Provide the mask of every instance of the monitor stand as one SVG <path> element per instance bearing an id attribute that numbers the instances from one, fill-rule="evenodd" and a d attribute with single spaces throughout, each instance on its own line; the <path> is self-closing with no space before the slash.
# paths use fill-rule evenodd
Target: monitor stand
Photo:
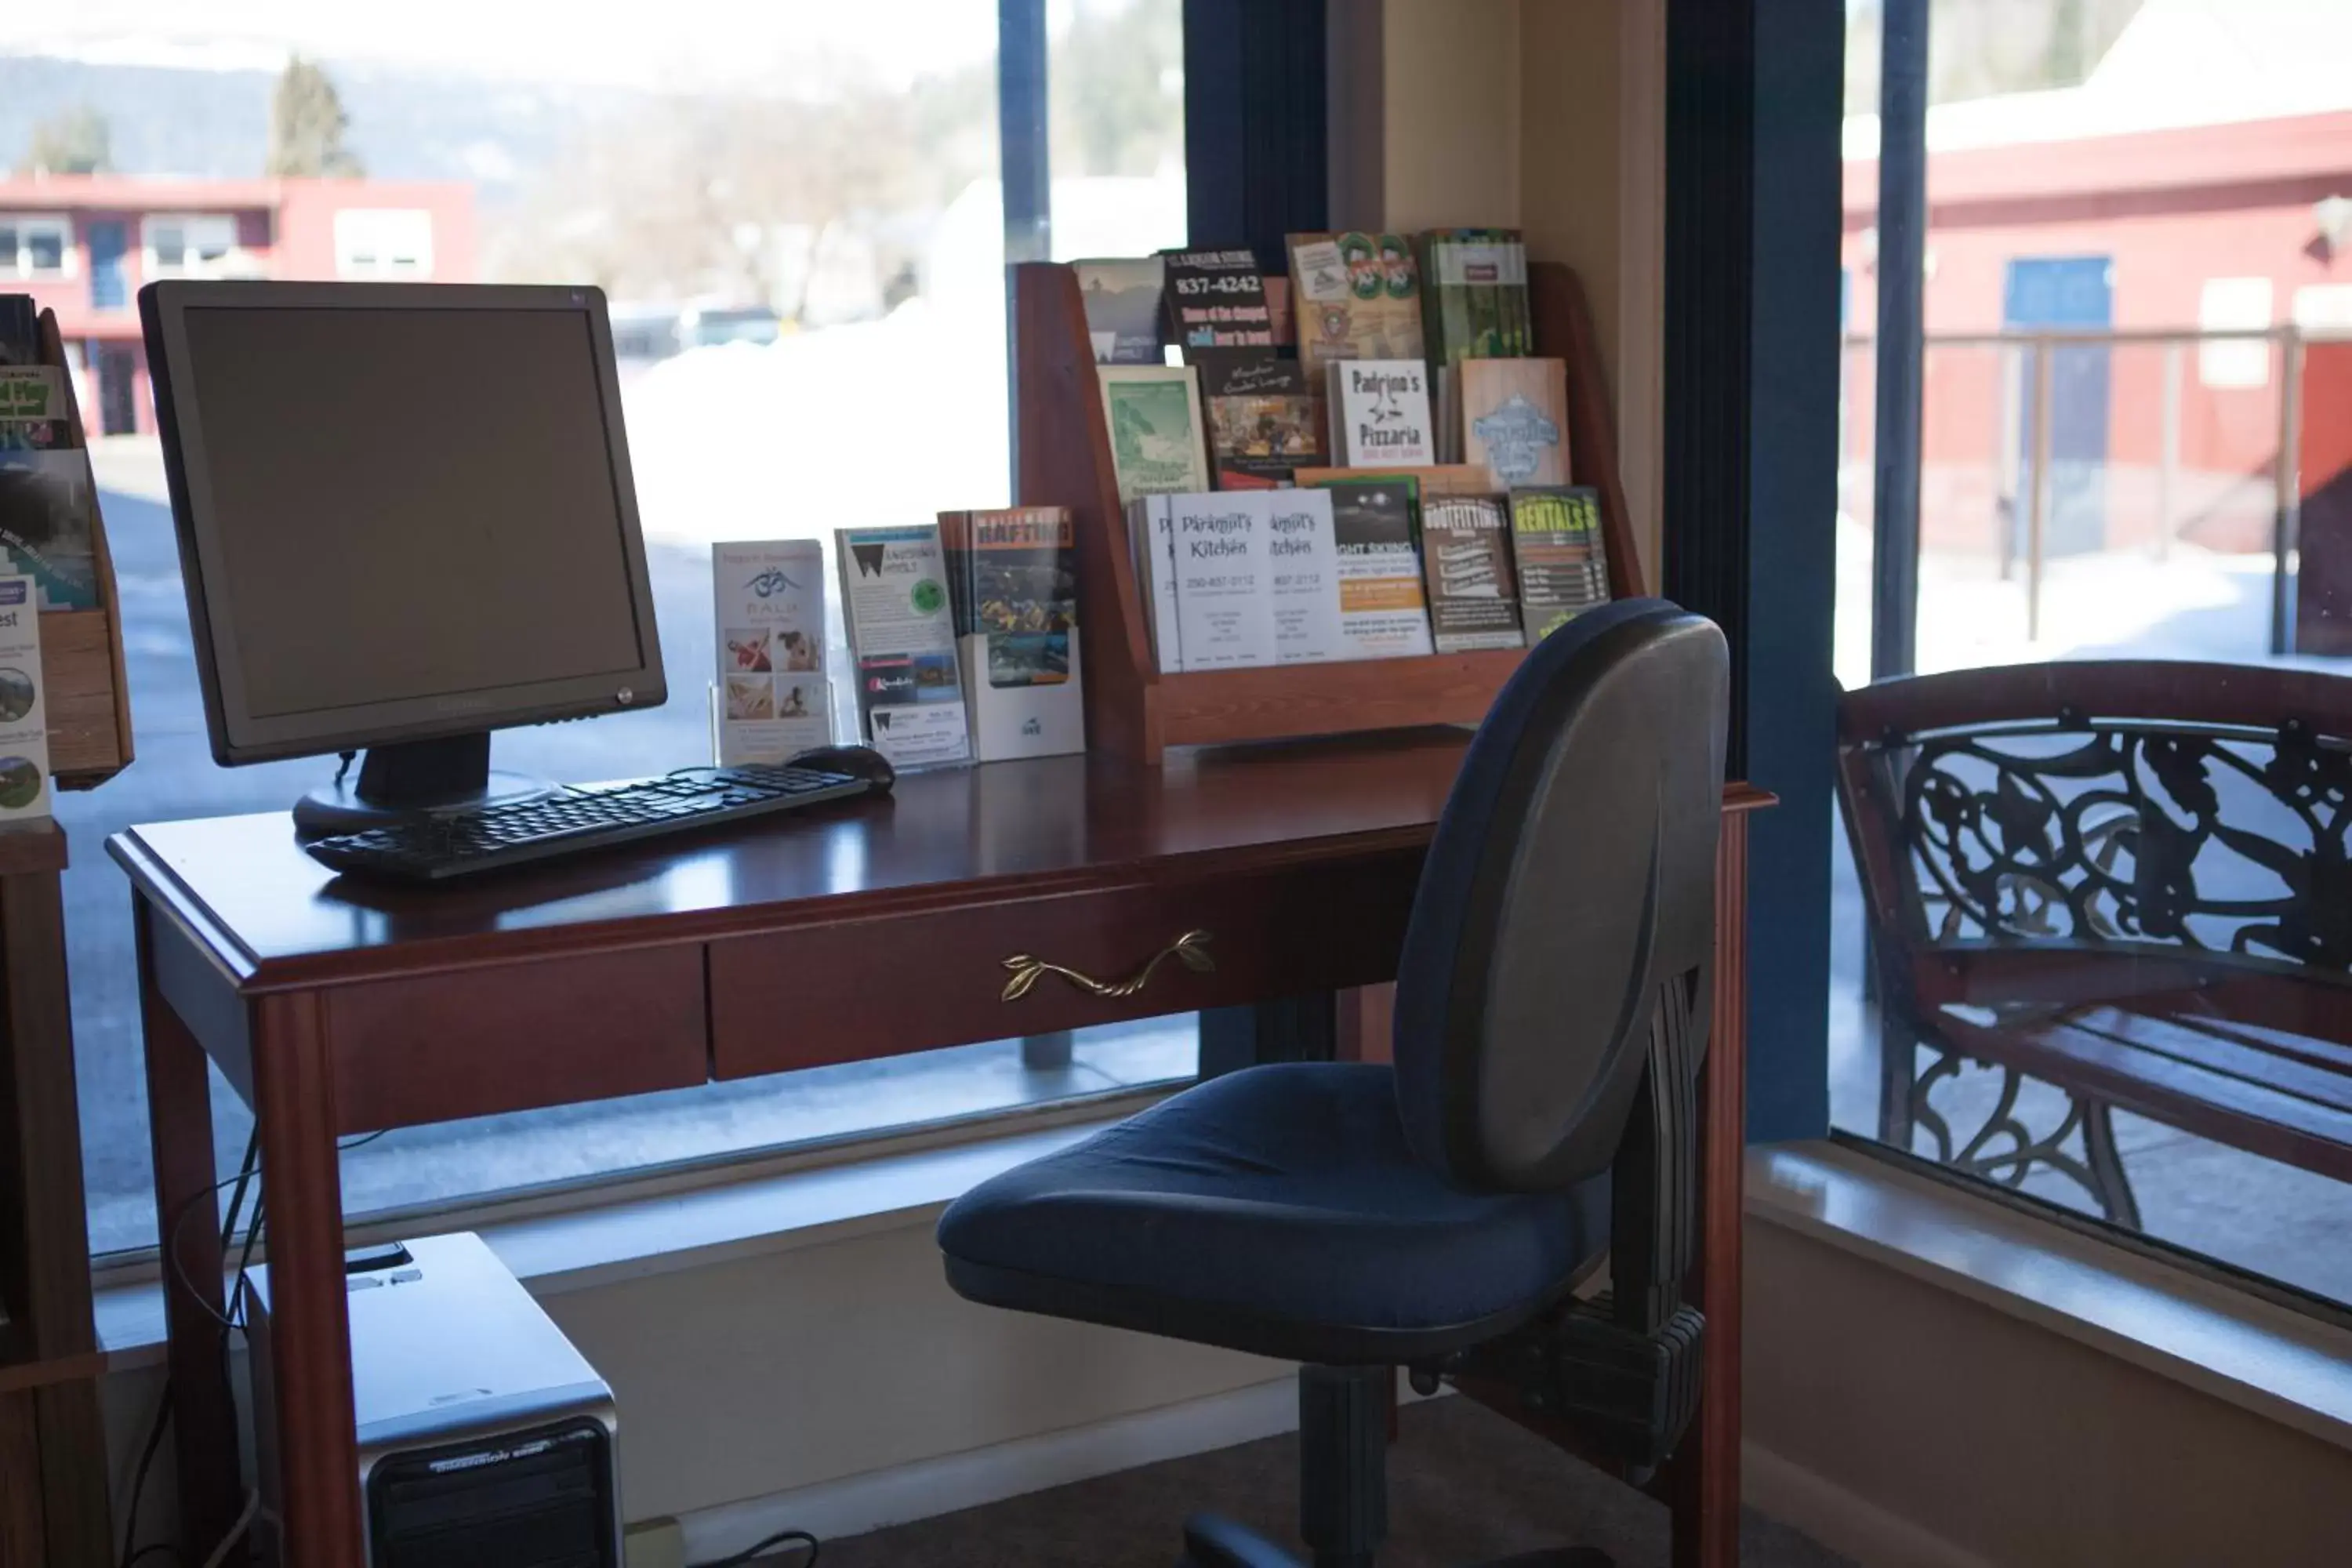
<path id="1" fill-rule="evenodd" d="M 310 790 L 296 804 L 293 816 L 298 838 L 307 839 L 360 831 L 427 815 L 536 798 L 554 793 L 558 785 L 529 775 L 494 772 L 488 767 L 490 734 L 480 731 L 458 736 L 373 747 L 366 750 L 355 781 L 341 780 Z"/>

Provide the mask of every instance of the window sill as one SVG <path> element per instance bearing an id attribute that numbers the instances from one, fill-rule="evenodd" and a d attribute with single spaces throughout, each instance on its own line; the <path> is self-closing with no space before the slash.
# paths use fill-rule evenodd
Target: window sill
<path id="1" fill-rule="evenodd" d="M 523 1205 L 352 1227 L 346 1237 L 353 1247 L 407 1235 L 475 1229 L 535 1296 L 543 1297 L 930 1223 L 952 1199 L 992 1175 L 1086 1137 L 1160 1097 L 1154 1094 L 1089 1104 L 1087 1118 L 1041 1126 L 1029 1117 L 1021 1130 L 952 1140 L 904 1140 L 877 1152 L 871 1144 L 829 1160 L 804 1158 L 708 1175 L 698 1184 L 656 1183 L 609 1192 L 595 1205 L 548 1212 Z M 161 1286 L 150 1269 L 113 1284 L 101 1279 L 94 1298 L 98 1336 L 110 1372 L 162 1364 L 164 1335 Z"/>
<path id="2" fill-rule="evenodd" d="M 1824 1142 L 1751 1150 L 1748 1163 L 1747 1211 L 1751 1220 L 1773 1224 L 1921 1279 L 2336 1446 L 2352 1450 L 2352 1331 L 2213 1281 Z"/>

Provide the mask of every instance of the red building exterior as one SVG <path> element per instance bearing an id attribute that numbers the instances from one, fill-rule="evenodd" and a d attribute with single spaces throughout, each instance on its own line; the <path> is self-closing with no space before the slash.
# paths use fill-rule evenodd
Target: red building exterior
<path id="1" fill-rule="evenodd" d="M 2352 110 L 1932 153 L 1928 167 L 1922 531 L 1927 549 L 1989 550 L 2021 501 L 2011 494 L 2025 439 L 2030 355 L 2023 351 L 1935 343 L 1936 336 L 2063 326 L 2122 332 L 2299 325 L 2316 335 L 2352 330 Z M 2064 478 L 2069 458 L 2095 478 L 2095 494 L 2053 551 L 2120 546 L 2150 539 L 2167 510 L 2175 533 L 2221 550 L 2267 549 L 2283 381 L 2276 351 L 2264 343 L 2190 343 L 2177 350 L 2174 437 L 2166 463 L 2167 351 L 2159 345 L 2064 350 L 2053 362 L 2054 477 Z M 1874 331 L 1877 162 L 1855 157 L 1845 165 L 1844 248 L 1848 331 L 1866 335 Z M 1867 468 L 1871 367 L 1867 351 L 1848 353 L 1847 459 Z M 1867 511 L 1867 478 L 1848 491 L 1848 511 Z"/>
<path id="2" fill-rule="evenodd" d="M 165 277 L 466 281 L 474 278 L 477 254 L 472 187 L 461 183 L 335 179 L 214 180 L 103 174 L 0 178 L 0 291 L 26 291 L 57 314 L 88 421 L 106 435 L 152 430 L 153 418 L 135 295 L 144 282 Z"/>

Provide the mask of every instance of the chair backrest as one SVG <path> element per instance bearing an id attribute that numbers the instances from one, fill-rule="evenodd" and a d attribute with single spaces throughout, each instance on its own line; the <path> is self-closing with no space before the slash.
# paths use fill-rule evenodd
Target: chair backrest
<path id="1" fill-rule="evenodd" d="M 1921 991 L 1920 1001 L 1971 1000 L 1976 972 L 1996 965 L 2012 986 L 2037 955 L 2071 984 L 2096 990 L 2101 968 L 2179 960 L 2201 971 L 2294 968 L 2335 979 L 2352 968 L 2352 879 L 2346 833 L 2352 825 L 2352 679 L 2302 670 L 2163 661 L 2080 661 L 1961 671 L 1889 681 L 1845 694 L 1840 701 L 1838 785 L 1885 977 Z"/>
<path id="2" fill-rule="evenodd" d="M 1393 1045 L 1401 1111 L 1415 1156 L 1466 1186 L 1515 1190 L 1555 1189 L 1600 1173 L 1616 1158 L 1658 1041 L 1674 1045 L 1675 1079 L 1695 1076 L 1706 1033 L 1728 684 L 1727 644 L 1714 624 L 1660 599 L 1631 599 L 1589 613 L 1539 642 L 1499 694 L 1471 744 L 1433 837 L 1400 958 Z M 1685 1080 L 1660 1101 L 1679 1106 L 1690 1098 Z"/>

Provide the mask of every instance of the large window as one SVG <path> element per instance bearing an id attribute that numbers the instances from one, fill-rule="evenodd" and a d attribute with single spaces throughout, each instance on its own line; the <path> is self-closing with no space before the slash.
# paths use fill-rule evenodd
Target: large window
<path id="1" fill-rule="evenodd" d="M 206 279 L 234 276 L 245 268 L 245 259 L 239 252 L 237 221 L 232 214 L 150 215 L 142 224 L 145 276 L 152 279 Z"/>
<path id="2" fill-rule="evenodd" d="M 786 0 L 755 7 L 684 0 L 649 28 L 642 6 L 582 5 L 551 26 L 542 9 L 430 0 L 296 7 L 253 0 L 125 0 L 86 22 L 73 12 L 0 26 L 15 80 L 104 115 L 115 180 L 169 191 L 175 209 L 132 218 L 152 276 L 236 268 L 271 278 L 594 282 L 613 300 L 625 406 L 672 699 L 663 710 L 499 736 L 500 763 L 572 781 L 640 775 L 709 757 L 707 693 L 714 668 L 708 550 L 714 540 L 818 536 L 848 522 L 910 521 L 1009 499 L 997 6 L 980 0 Z M 350 1209 L 404 1208 L 1015 1108 L 1187 1077 L 1197 1064 L 1197 1031 L 1182 1017 L 1064 1040 L 1010 1041 L 600 1105 L 394 1133 L 345 1156 Z M 219 770 L 208 754 L 159 452 L 148 436 L 107 438 L 94 453 L 122 598 L 139 761 L 103 789 L 59 803 L 75 847 L 68 910 L 94 1249 L 147 1247 L 154 1237 L 126 889 L 100 841 L 131 822 L 286 808 L 333 759 Z M 1056 255 L 1140 253 L 1185 240 L 1180 0 L 1054 0 L 1042 74 L 1052 163 L 1048 217 Z M 224 1163 L 241 1153 L 248 1122 L 225 1087 L 215 1092 Z M 270 192 L 269 213 L 192 214 L 211 185 L 224 207 Z"/>
<path id="3" fill-rule="evenodd" d="M 425 281 L 433 277 L 433 214 L 423 209 L 349 207 L 339 211 L 333 216 L 337 277 L 358 280 Z"/>
<path id="4" fill-rule="evenodd" d="M 70 221 L 65 217 L 42 216 L 0 216 L 0 279 L 36 280 L 58 279 L 68 275 L 72 255 Z"/>
<path id="5" fill-rule="evenodd" d="M 1899 896 L 1895 915 L 1875 909 L 1840 833 L 1831 1043 L 1833 1124 L 2117 1227 L 2337 1301 L 2352 1301 L 2352 1068 L 2336 1002 L 2297 1017 L 2298 998 L 2339 996 L 2352 951 L 2321 935 L 2340 914 L 2346 802 L 2334 780 L 2351 763 L 2339 747 L 2302 748 L 2280 671 L 2352 676 L 2345 527 L 2352 346 L 2326 292 L 2344 285 L 2352 165 L 2352 15 L 2277 0 L 2232 5 L 2224 50 L 2201 7 L 2162 4 L 1853 0 L 1844 258 L 1850 279 L 1839 531 L 1837 672 L 1850 691 L 1884 674 L 1968 672 L 1967 700 L 1998 723 L 1881 753 L 1886 820 L 1855 825 L 1896 848 L 1871 886 Z M 1895 160 L 1900 121 L 1879 123 L 1882 21 L 1926 11 L 1929 28 L 1918 341 L 1881 345 L 1874 331 L 1901 222 L 1878 211 L 1880 153 Z M 1922 409 L 1916 449 L 1885 453 L 1916 486 L 1916 521 L 1881 522 L 1876 387 L 1916 351 Z M 2003 680 L 2006 666 L 2159 660 L 2098 699 L 2149 710 L 2140 727 L 2034 710 L 2074 675 Z M 2163 660 L 2235 666 L 2224 682 Z M 1874 650 L 1874 626 L 1911 629 Z M 2324 170 L 2297 161 L 2315 137 Z"/>

